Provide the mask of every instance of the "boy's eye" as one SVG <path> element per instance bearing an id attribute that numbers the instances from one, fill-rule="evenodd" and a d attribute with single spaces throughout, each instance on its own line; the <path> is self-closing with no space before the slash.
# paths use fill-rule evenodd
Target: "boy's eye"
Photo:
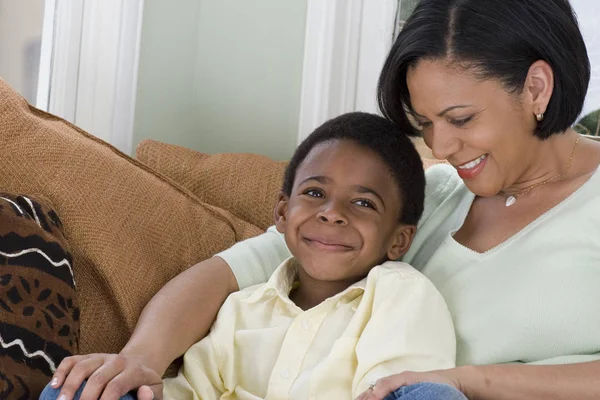
<path id="1" fill-rule="evenodd" d="M 354 205 L 355 204 L 361 207 L 370 208 L 375 210 L 377 209 L 374 203 L 369 200 L 365 199 L 361 199 L 354 201 Z"/>
<path id="2" fill-rule="evenodd" d="M 305 191 L 302 193 L 311 197 L 324 197 L 324 194 L 322 190 L 316 189 L 309 189 Z"/>

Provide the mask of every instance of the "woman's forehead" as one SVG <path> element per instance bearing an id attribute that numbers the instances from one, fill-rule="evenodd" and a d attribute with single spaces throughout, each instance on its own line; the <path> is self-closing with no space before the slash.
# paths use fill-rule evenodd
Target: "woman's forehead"
<path id="1" fill-rule="evenodd" d="M 501 94 L 506 92 L 500 82 L 494 79 L 481 79 L 471 70 L 441 60 L 423 60 L 407 71 L 407 83 L 411 101 L 411 106 L 417 113 L 423 108 L 430 112 L 437 110 L 436 113 L 452 107 L 464 108 L 485 102 Z"/>

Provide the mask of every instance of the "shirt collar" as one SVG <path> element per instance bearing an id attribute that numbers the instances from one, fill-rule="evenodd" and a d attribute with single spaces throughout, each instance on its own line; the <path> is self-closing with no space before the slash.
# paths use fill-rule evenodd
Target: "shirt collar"
<path id="1" fill-rule="evenodd" d="M 299 265 L 297 261 L 294 257 L 290 257 L 283 262 L 274 272 L 268 282 L 260 286 L 248 299 L 249 302 L 255 302 L 263 298 L 272 297 L 277 296 L 285 300 L 289 300 L 289 294 L 291 291 L 294 283 L 297 279 Z M 351 285 L 343 291 L 330 298 L 331 299 L 336 299 L 345 295 L 350 292 L 358 290 L 365 292 L 367 277 Z"/>

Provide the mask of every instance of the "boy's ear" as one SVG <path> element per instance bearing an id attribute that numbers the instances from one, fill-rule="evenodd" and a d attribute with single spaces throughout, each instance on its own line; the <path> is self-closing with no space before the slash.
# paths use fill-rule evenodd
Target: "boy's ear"
<path id="1" fill-rule="evenodd" d="M 289 198 L 283 192 L 279 192 L 277 203 L 274 208 L 274 217 L 275 223 L 277 230 L 281 233 L 285 233 L 285 228 L 287 221 L 287 216 L 288 202 Z"/>
<path id="2" fill-rule="evenodd" d="M 416 225 L 409 225 L 399 224 L 394 233 L 389 246 L 387 254 L 389 260 L 397 260 L 401 258 L 407 252 L 411 245 L 416 231 Z"/>

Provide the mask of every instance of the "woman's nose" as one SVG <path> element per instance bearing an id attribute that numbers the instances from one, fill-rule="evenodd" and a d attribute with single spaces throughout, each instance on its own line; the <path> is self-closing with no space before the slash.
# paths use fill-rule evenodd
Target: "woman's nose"
<path id="1" fill-rule="evenodd" d="M 324 209 L 317 214 L 317 218 L 319 222 L 327 224 L 339 225 L 340 226 L 345 226 L 348 224 L 348 220 L 340 208 L 341 207 L 332 204 L 328 204 Z"/>
<path id="2" fill-rule="evenodd" d="M 430 138 L 427 142 L 435 158 L 441 160 L 446 160 L 459 151 L 461 146 L 461 142 L 456 136 L 452 128 L 438 125 L 430 127 L 432 130 Z"/>

